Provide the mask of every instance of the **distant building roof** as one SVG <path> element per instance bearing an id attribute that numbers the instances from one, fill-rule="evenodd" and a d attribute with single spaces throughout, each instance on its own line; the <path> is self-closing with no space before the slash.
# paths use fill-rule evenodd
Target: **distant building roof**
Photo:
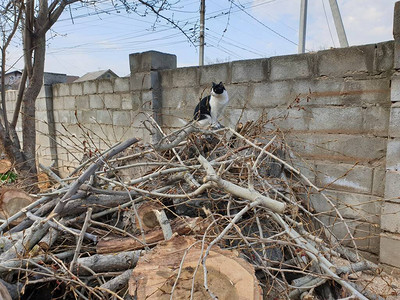
<path id="1" fill-rule="evenodd" d="M 118 78 L 119 76 L 109 69 L 107 70 L 101 70 L 93 72 L 86 73 L 86 74 L 79 78 L 74 81 L 75 82 L 89 81 L 90 80 L 103 79 Z"/>

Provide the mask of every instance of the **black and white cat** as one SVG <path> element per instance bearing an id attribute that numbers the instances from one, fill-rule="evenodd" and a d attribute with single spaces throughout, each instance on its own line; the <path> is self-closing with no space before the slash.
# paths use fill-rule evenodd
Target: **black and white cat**
<path id="1" fill-rule="evenodd" d="M 224 109 L 227 105 L 229 101 L 228 94 L 222 82 L 218 84 L 213 82 L 210 95 L 203 98 L 197 105 L 194 111 L 194 120 L 196 120 L 201 127 L 210 126 L 214 128 L 220 128 L 223 126 L 218 122 L 218 118 L 221 116 Z"/>

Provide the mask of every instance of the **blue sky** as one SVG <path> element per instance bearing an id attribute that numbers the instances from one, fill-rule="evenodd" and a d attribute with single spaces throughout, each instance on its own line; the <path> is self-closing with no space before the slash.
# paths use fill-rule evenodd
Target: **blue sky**
<path id="1" fill-rule="evenodd" d="M 178 30 L 164 21 L 155 19 L 151 13 L 143 17 L 135 13 L 126 13 L 123 8 L 117 11 L 109 6 L 112 1 L 102 0 L 95 6 L 83 7 L 76 5 L 66 10 L 49 35 L 46 63 L 46 71 L 82 76 L 87 72 L 110 68 L 120 76 L 129 75 L 129 62 L 128 57 L 130 53 L 152 50 L 176 54 L 178 58 L 178 66 L 198 65 L 198 51 L 196 40 L 194 45 Z M 205 64 L 229 61 L 276 56 L 297 53 L 300 0 L 206 0 L 206 35 Z M 355 45 L 380 42 L 392 39 L 392 29 L 394 0 L 338 0 L 349 44 Z M 328 0 L 309 0 L 306 51 L 315 51 L 339 46 Z M 199 18 L 199 0 L 175 0 L 172 10 L 165 12 L 166 16 L 173 17 L 186 32 L 190 34 L 193 27 L 198 26 Z M 13 59 L 18 58 L 17 51 L 8 56 Z"/>

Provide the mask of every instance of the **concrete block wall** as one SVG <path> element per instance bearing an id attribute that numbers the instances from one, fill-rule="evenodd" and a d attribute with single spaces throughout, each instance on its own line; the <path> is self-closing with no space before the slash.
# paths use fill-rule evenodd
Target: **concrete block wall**
<path id="1" fill-rule="evenodd" d="M 91 156 L 95 150 L 101 151 L 122 140 L 126 139 L 133 135 L 141 137 L 136 130 L 138 126 L 135 127 L 135 116 L 133 108 L 136 104 L 131 96 L 130 89 L 130 81 L 128 77 L 124 78 L 106 79 L 65 84 L 57 84 L 53 85 L 53 99 L 55 127 L 57 132 L 58 152 L 58 159 L 62 174 L 68 174 L 72 169 L 82 158 L 82 152 L 87 156 Z"/>
<path id="2" fill-rule="evenodd" d="M 346 220 L 350 221 L 352 234 L 357 237 L 358 248 L 377 261 L 379 254 L 379 235 L 381 204 L 385 189 L 385 173 L 387 141 L 391 111 L 391 81 L 394 51 L 393 42 L 322 51 L 314 53 L 233 62 L 202 67 L 192 67 L 161 71 L 163 94 L 163 126 L 172 129 L 182 126 L 182 122 L 190 120 L 195 106 L 200 99 L 208 94 L 212 81 L 224 82 L 230 97 L 230 103 L 221 122 L 226 126 L 235 127 L 236 123 L 258 118 L 263 114 L 274 121 L 275 126 L 284 132 L 292 154 L 303 159 L 302 171 L 310 175 L 319 187 L 323 188 Z M 320 195 L 316 194 L 310 197 L 318 212 L 323 213 L 324 221 L 332 222 L 332 228 L 338 237 L 348 238 L 348 234 L 338 220 L 330 204 L 325 202 Z M 392 111 L 392 118 L 397 117 Z"/>

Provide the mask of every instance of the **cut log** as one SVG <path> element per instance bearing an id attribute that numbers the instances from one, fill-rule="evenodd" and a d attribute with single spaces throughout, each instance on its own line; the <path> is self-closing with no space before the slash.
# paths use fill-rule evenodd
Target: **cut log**
<path id="1" fill-rule="evenodd" d="M 152 201 L 150 202 L 143 202 L 137 209 L 138 215 L 141 221 L 141 225 L 144 231 L 148 231 L 153 229 L 160 226 L 156 216 L 154 212 L 154 210 L 160 210 L 162 209 L 162 205 L 156 202 Z M 140 228 L 139 221 L 137 218 L 135 221 L 136 224 L 136 228 Z"/>
<path id="2" fill-rule="evenodd" d="M 101 254 L 104 253 L 110 253 L 122 251 L 135 250 L 142 249 L 146 246 L 142 241 L 142 235 L 138 235 L 134 238 L 106 238 L 99 241 L 96 248 L 97 253 Z M 184 218 L 177 218 L 171 222 L 171 226 L 173 233 L 177 233 L 178 235 L 182 235 L 187 234 L 191 232 L 199 233 L 203 233 L 205 229 L 209 223 L 204 220 L 200 217 L 192 218 L 186 217 Z M 145 234 L 145 241 L 147 245 L 156 243 L 165 239 L 162 231 L 160 228 L 156 228 L 156 229 Z"/>
<path id="3" fill-rule="evenodd" d="M 198 269 L 193 280 L 193 275 L 203 255 L 200 242 L 189 236 L 176 236 L 170 240 L 162 242 L 150 252 L 146 254 L 140 259 L 129 280 L 129 294 L 140 299 L 150 300 L 155 299 L 163 300 L 176 299 L 189 299 L 193 285 L 193 299 L 201 300 L 212 299 L 204 287 L 204 277 L 202 265 Z M 238 257 L 231 251 L 223 250 L 214 245 L 211 250 L 206 260 L 207 274 L 207 281 L 209 289 L 219 300 L 262 300 L 262 292 L 254 273 L 254 268 L 244 260 Z M 179 279 L 173 291 L 173 288 L 179 272 Z"/>
<path id="4" fill-rule="evenodd" d="M 23 191 L 19 189 L 11 189 L 3 188 L 0 193 L 0 217 L 7 219 L 27 206 L 33 202 L 33 198 Z M 17 224 L 23 220 L 24 216 L 18 219 L 11 223 L 13 225 Z"/>
<path id="5" fill-rule="evenodd" d="M 12 165 L 12 162 L 10 160 L 6 159 L 1 159 L 0 162 L 0 173 L 3 174 L 7 172 L 11 169 Z"/>

